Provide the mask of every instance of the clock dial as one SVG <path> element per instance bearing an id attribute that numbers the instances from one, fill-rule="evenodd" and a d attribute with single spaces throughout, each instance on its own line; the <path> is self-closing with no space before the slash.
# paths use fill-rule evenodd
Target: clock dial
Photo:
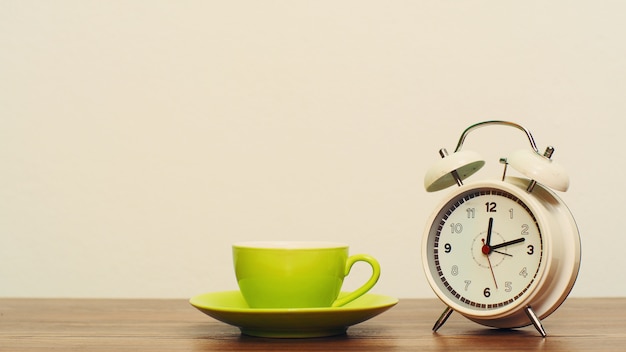
<path id="1" fill-rule="evenodd" d="M 474 311 L 491 311 L 510 307 L 531 290 L 536 283 L 542 265 L 544 246 L 540 227 L 530 208 L 516 196 L 502 189 L 483 187 L 466 190 L 448 201 L 436 215 L 429 233 L 427 257 L 431 276 L 447 300 L 461 307 L 466 307 Z"/>

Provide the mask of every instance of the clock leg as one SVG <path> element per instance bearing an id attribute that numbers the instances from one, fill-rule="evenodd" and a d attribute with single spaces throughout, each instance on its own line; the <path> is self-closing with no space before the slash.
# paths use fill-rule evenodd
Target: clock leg
<path id="1" fill-rule="evenodd" d="M 530 306 L 525 307 L 525 311 L 530 320 L 534 326 L 541 335 L 541 336 L 545 338 L 547 336 L 546 332 L 541 323 L 541 322 L 534 312 Z"/>
<path id="2" fill-rule="evenodd" d="M 449 307 L 447 307 L 441 315 L 433 327 L 432 329 L 434 333 L 435 332 L 442 326 L 443 326 L 447 319 L 449 318 L 453 311 L 453 309 Z"/>

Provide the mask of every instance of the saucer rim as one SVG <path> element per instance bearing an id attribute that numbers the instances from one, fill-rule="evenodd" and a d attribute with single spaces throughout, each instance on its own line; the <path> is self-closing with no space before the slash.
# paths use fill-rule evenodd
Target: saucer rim
<path id="1" fill-rule="evenodd" d="M 197 301 L 202 297 L 209 295 L 219 295 L 217 294 L 231 295 L 242 294 L 237 290 L 228 290 L 224 291 L 217 291 L 204 293 L 193 296 L 189 299 L 189 303 L 196 308 L 208 309 L 213 311 L 217 311 L 233 313 L 262 314 L 282 313 L 280 314 L 291 313 L 295 314 L 304 313 L 328 313 L 344 311 L 358 311 L 366 309 L 372 309 L 395 306 L 400 300 L 395 297 L 374 293 L 366 293 L 360 297 L 371 296 L 375 296 L 385 300 L 384 303 L 368 305 L 351 306 L 350 303 L 357 302 L 359 298 L 351 302 L 346 306 L 334 307 L 291 308 L 261 308 L 239 307 L 219 307 L 203 304 Z M 341 292 L 340 295 L 350 293 L 348 292 Z"/>

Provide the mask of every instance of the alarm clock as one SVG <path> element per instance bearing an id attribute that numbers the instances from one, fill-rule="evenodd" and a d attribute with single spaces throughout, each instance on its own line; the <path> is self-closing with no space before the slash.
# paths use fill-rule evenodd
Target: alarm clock
<path id="1" fill-rule="evenodd" d="M 486 121 L 469 126 L 461 135 L 454 153 L 450 154 L 443 148 L 439 152 L 441 158 L 425 173 L 424 186 L 429 193 L 456 186 L 454 190 L 445 196 L 428 220 L 422 243 L 422 259 L 426 277 L 433 291 L 447 307 L 434 325 L 433 331 L 437 331 L 454 311 L 477 323 L 494 328 L 516 328 L 533 325 L 544 338 L 547 334 L 541 322 L 552 313 L 564 302 L 574 285 L 579 271 L 581 255 L 580 235 L 572 213 L 554 191 L 566 191 L 569 186 L 569 177 L 563 168 L 552 160 L 553 147 L 547 147 L 544 153 L 539 152 L 530 131 L 518 124 L 506 121 Z M 466 179 L 480 169 L 485 163 L 478 153 L 462 149 L 466 137 L 474 129 L 500 124 L 524 131 L 530 143 L 530 148 L 518 150 L 499 160 L 504 166 L 503 175 L 492 180 L 466 181 Z M 523 177 L 507 176 L 508 166 L 519 172 Z"/>

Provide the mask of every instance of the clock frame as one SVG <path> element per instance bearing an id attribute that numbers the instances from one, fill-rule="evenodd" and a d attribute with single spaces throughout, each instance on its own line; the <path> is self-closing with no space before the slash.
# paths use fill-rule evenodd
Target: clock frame
<path id="1" fill-rule="evenodd" d="M 529 131 L 514 123 L 502 121 L 488 121 L 471 126 L 463 132 L 454 154 L 450 155 L 444 150 L 439 151 L 442 158 L 425 176 L 425 186 L 428 191 L 436 191 L 456 184 L 460 187 L 445 197 L 429 218 L 422 243 L 422 260 L 428 282 L 436 294 L 447 307 L 432 329 L 436 331 L 443 325 L 452 312 L 456 311 L 471 320 L 480 324 L 497 328 L 516 328 L 533 324 L 544 338 L 547 334 L 540 322 L 554 312 L 565 300 L 573 288 L 579 270 L 581 253 L 579 232 L 573 216 L 566 205 L 550 188 L 565 190 L 569 187 L 569 179 L 563 169 L 550 160 L 554 148 L 548 147 L 543 155 L 539 154 Z M 501 179 L 487 180 L 464 184 L 464 180 L 485 164 L 477 153 L 460 150 L 467 134 L 476 128 L 494 124 L 512 126 L 524 131 L 531 142 L 532 152 L 523 151 L 512 154 L 510 162 L 505 157 L 500 160 L 506 166 Z M 531 178 L 511 177 L 506 175 L 509 164 Z M 500 213 L 489 205 L 503 201 Z M 507 212 L 516 212 L 517 218 L 510 213 L 507 220 Z"/>

